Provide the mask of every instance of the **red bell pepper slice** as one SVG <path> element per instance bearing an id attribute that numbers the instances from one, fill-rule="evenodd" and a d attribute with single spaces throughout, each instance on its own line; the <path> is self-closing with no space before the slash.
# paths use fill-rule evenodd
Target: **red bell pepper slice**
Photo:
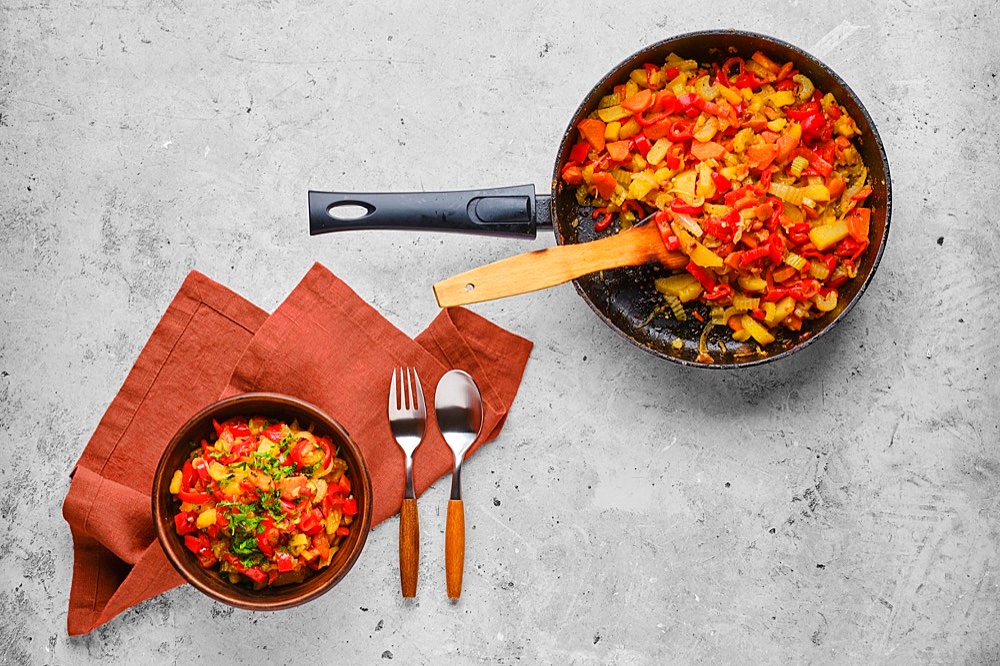
<path id="1" fill-rule="evenodd" d="M 809 115 L 800 122 L 803 134 L 804 135 L 819 136 L 826 124 L 826 119 L 824 114 L 820 111 Z"/>
<path id="2" fill-rule="evenodd" d="M 202 550 L 204 546 L 201 541 L 197 536 L 190 535 L 186 535 L 183 541 L 185 546 L 193 553 L 198 554 Z"/>
<path id="3" fill-rule="evenodd" d="M 684 162 L 686 153 L 684 143 L 672 143 L 668 149 L 666 160 L 668 168 L 675 170 L 679 169 Z"/>
<path id="4" fill-rule="evenodd" d="M 697 108 L 697 106 L 701 97 L 695 93 L 691 92 L 685 92 L 678 96 L 677 97 L 677 104 L 680 110 L 686 111 L 692 108 Z"/>
<path id="5" fill-rule="evenodd" d="M 820 288 L 820 283 L 814 279 L 806 279 L 794 283 L 788 287 L 788 294 L 797 300 L 802 301 L 807 301 L 817 294 Z"/>
<path id="6" fill-rule="evenodd" d="M 702 224 L 705 231 L 716 238 L 725 243 L 732 241 L 735 235 L 736 230 L 736 226 L 732 218 L 733 213 L 729 213 L 722 217 L 716 217 L 710 216 L 705 219 Z M 738 212 L 734 215 L 738 218 Z"/>
<path id="7" fill-rule="evenodd" d="M 693 206 L 678 198 L 674 198 L 670 203 L 670 209 L 674 212 L 689 215 L 699 215 L 703 210 L 703 204 L 697 206 Z"/>
<path id="8" fill-rule="evenodd" d="M 793 107 L 784 109 L 784 112 L 787 117 L 791 119 L 801 121 L 810 116 L 818 112 L 821 108 L 818 102 L 814 101 L 809 101 L 797 107 Z"/>
<path id="9" fill-rule="evenodd" d="M 769 259 L 776 265 L 781 263 L 784 256 L 785 248 L 784 242 L 782 238 L 779 234 L 770 234 L 767 245 Z"/>
<path id="10" fill-rule="evenodd" d="M 769 252 L 769 246 L 765 243 L 755 248 L 744 251 L 740 254 L 739 262 L 740 268 L 744 268 L 755 262 L 768 256 Z"/>
<path id="11" fill-rule="evenodd" d="M 250 436 L 249 426 L 246 422 L 237 420 L 228 420 L 221 423 L 213 419 L 213 425 L 217 435 L 221 436 L 226 429 L 234 438 Z"/>
<path id="12" fill-rule="evenodd" d="M 347 497 L 342 506 L 342 511 L 345 516 L 352 516 L 358 514 L 358 509 L 356 499 L 353 497 Z"/>
<path id="13" fill-rule="evenodd" d="M 641 114 L 635 114 L 634 118 L 644 129 L 657 124 L 665 120 L 670 116 L 670 112 L 664 112 L 647 119 Z M 656 138 L 660 138 L 658 135 Z"/>
<path id="14" fill-rule="evenodd" d="M 207 537 L 203 535 L 196 537 L 192 535 L 185 535 L 184 540 L 185 546 L 198 557 L 199 562 L 203 568 L 208 568 L 215 564 L 217 560 L 211 549 L 210 544 Z"/>
<path id="15" fill-rule="evenodd" d="M 181 490 L 177 496 L 182 502 L 199 505 L 204 504 L 211 499 L 211 495 L 207 492 L 187 491 Z"/>
<path id="16" fill-rule="evenodd" d="M 648 138 L 643 134 L 638 134 L 630 139 L 631 147 L 636 150 L 645 158 L 652 146 Z"/>
<path id="17" fill-rule="evenodd" d="M 283 573 L 293 571 L 295 560 L 288 552 L 280 551 L 275 554 L 274 559 L 277 570 L 278 571 Z"/>
<path id="18" fill-rule="evenodd" d="M 763 299 L 764 301 L 771 302 L 779 301 L 789 294 L 789 290 L 785 288 L 773 288 L 768 290 Z"/>
<path id="19" fill-rule="evenodd" d="M 210 477 L 208 470 L 208 464 L 201 456 L 192 460 L 192 467 L 198 478 L 203 481 L 207 481 Z"/>
<path id="20" fill-rule="evenodd" d="M 278 543 L 280 539 L 280 534 L 272 520 L 268 518 L 261 522 L 261 530 L 257 535 L 257 540 L 258 546 L 262 553 L 270 557 L 275 553 L 275 547 Z"/>
<path id="21" fill-rule="evenodd" d="M 174 517 L 175 527 L 177 534 L 181 536 L 192 534 L 197 531 L 193 516 L 187 512 L 178 512 Z"/>
<path id="22" fill-rule="evenodd" d="M 268 576 L 263 570 L 256 566 L 244 568 L 241 572 L 257 584 L 262 584 L 267 580 Z"/>
<path id="23" fill-rule="evenodd" d="M 732 185 L 731 181 L 720 173 L 713 171 L 711 173 L 711 178 L 713 183 L 716 187 L 717 191 L 724 194 L 730 190 Z"/>
<path id="24" fill-rule="evenodd" d="M 668 245 L 668 238 L 676 238 L 670 225 L 672 215 L 667 211 L 660 210 L 654 214 L 653 221 L 656 226 L 665 245 Z M 673 249 L 668 246 L 667 249 Z"/>
<path id="25" fill-rule="evenodd" d="M 733 294 L 733 289 L 729 284 L 723 283 L 718 283 L 711 289 L 702 294 L 702 298 L 707 301 L 714 302 L 722 301 L 731 298 Z"/>
<path id="26" fill-rule="evenodd" d="M 676 120 L 670 127 L 666 135 L 669 140 L 676 143 L 682 141 L 689 140 L 693 138 L 692 130 L 694 125 L 693 121 L 685 120 Z"/>
<path id="27" fill-rule="evenodd" d="M 650 110 L 654 112 L 671 114 L 675 112 L 677 108 L 677 100 L 676 96 L 672 91 L 666 90 L 662 90 L 657 93 L 653 104 Z"/>
<path id="28" fill-rule="evenodd" d="M 302 516 L 299 522 L 299 529 L 304 533 L 311 536 L 319 532 L 322 527 L 322 522 L 325 518 L 321 509 L 316 508 Z"/>
<path id="29" fill-rule="evenodd" d="M 569 156 L 570 161 L 583 163 L 587 158 L 591 148 L 590 144 L 586 142 L 579 142 L 572 147 Z"/>
<path id="30" fill-rule="evenodd" d="M 749 88 L 752 90 L 757 90 L 765 84 L 765 81 L 757 77 L 754 73 L 745 71 L 740 74 L 731 82 L 732 87 L 741 88 Z"/>
<path id="31" fill-rule="evenodd" d="M 808 242 L 808 233 L 811 227 L 808 223 L 802 222 L 794 224 L 787 229 L 788 240 L 792 242 L 795 245 L 802 245 Z"/>
<path id="32" fill-rule="evenodd" d="M 611 225 L 613 214 L 604 207 L 594 208 L 592 215 L 593 219 L 601 218 L 594 225 L 594 231 L 599 233 L 604 231 Z"/>
<path id="33" fill-rule="evenodd" d="M 282 433 L 283 429 L 280 424 L 276 423 L 266 427 L 263 433 L 265 437 L 271 441 L 276 443 L 280 442 L 283 437 Z"/>
<path id="34" fill-rule="evenodd" d="M 687 263 L 686 270 L 698 280 L 706 291 L 711 292 L 715 287 L 716 283 L 714 278 L 703 268 L 692 262 Z"/>
<path id="35" fill-rule="evenodd" d="M 190 490 L 194 481 L 195 473 L 192 464 L 190 460 L 186 460 L 182 468 L 182 474 L 181 489 L 186 490 Z"/>

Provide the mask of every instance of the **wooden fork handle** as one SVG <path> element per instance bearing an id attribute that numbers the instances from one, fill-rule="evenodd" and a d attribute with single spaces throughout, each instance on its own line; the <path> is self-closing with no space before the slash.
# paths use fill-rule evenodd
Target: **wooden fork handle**
<path id="1" fill-rule="evenodd" d="M 465 546 L 464 506 L 462 500 L 449 500 L 446 523 L 445 546 L 445 558 L 447 591 L 449 599 L 457 600 L 461 595 L 463 577 Z"/>
<path id="2" fill-rule="evenodd" d="M 419 525 L 416 499 L 403 499 L 400 515 L 399 530 L 399 558 L 401 586 L 403 597 L 412 598 L 416 596 L 416 589 L 418 576 L 419 554 Z"/>

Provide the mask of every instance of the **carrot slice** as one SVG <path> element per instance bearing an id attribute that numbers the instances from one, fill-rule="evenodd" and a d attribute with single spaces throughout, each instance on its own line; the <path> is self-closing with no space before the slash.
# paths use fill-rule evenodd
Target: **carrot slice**
<path id="1" fill-rule="evenodd" d="M 710 141 L 705 143 L 693 142 L 690 151 L 694 157 L 701 161 L 712 159 L 719 159 L 725 154 L 726 150 L 722 145 L 716 142 Z"/>
<path id="2" fill-rule="evenodd" d="M 777 138 L 775 143 L 778 149 L 776 158 L 781 162 L 787 160 L 798 146 L 800 139 L 796 137 L 787 134 L 783 134 Z"/>
<path id="3" fill-rule="evenodd" d="M 606 146 L 608 153 L 612 160 L 620 162 L 627 160 L 630 150 L 629 148 L 630 142 L 626 140 L 620 141 L 607 143 Z"/>
<path id="4" fill-rule="evenodd" d="M 856 241 L 860 243 L 868 240 L 870 229 L 870 216 L 871 210 L 868 208 L 854 208 L 846 219 L 849 235 Z"/>
<path id="5" fill-rule="evenodd" d="M 605 199 L 609 199 L 614 192 L 617 185 L 617 182 L 611 174 L 606 172 L 597 172 L 593 174 L 593 183 L 596 187 L 600 196 Z"/>
<path id="6" fill-rule="evenodd" d="M 578 128 L 583 138 L 598 152 L 604 151 L 605 146 L 605 132 L 606 126 L 604 122 L 598 119 L 592 118 L 588 118 L 581 120 L 578 124 Z"/>
<path id="7" fill-rule="evenodd" d="M 761 144 L 748 147 L 746 153 L 751 167 L 761 170 L 765 169 L 777 157 L 778 149 L 774 144 Z"/>
<path id="8" fill-rule="evenodd" d="M 643 89 L 628 97 L 621 102 L 621 106 L 632 113 L 640 113 L 649 108 L 652 104 L 652 93 L 650 89 Z"/>

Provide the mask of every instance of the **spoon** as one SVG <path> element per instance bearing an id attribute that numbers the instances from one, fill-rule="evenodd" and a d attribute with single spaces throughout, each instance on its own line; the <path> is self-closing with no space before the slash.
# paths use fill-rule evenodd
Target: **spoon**
<path id="1" fill-rule="evenodd" d="M 464 507 L 461 496 L 461 466 L 468 449 L 478 437 L 483 424 L 483 404 L 480 392 L 473 378 L 466 371 L 452 370 L 444 374 L 437 385 L 435 396 L 435 412 L 438 425 L 446 442 L 454 455 L 454 464 L 450 497 L 446 519 L 445 556 L 447 591 L 450 599 L 456 600 L 461 596 L 465 547 Z"/>

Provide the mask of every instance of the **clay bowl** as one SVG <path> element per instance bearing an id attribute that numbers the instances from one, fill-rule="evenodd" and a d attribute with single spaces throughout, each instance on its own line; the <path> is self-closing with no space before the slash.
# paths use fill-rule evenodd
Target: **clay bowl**
<path id="1" fill-rule="evenodd" d="M 360 449 L 343 427 L 316 407 L 290 396 L 271 393 L 249 393 L 227 398 L 208 406 L 193 416 L 173 437 L 163 453 L 155 473 L 152 488 L 152 511 L 157 537 L 169 561 L 186 581 L 210 598 L 232 606 L 248 610 L 271 611 L 294 607 L 319 597 L 334 587 L 348 574 L 360 555 L 371 527 L 372 505 L 371 478 Z M 250 586 L 231 583 L 226 575 L 218 572 L 216 567 L 204 569 L 176 531 L 173 518 L 178 509 L 178 500 L 168 491 L 174 471 L 180 469 L 193 447 L 192 442 L 199 442 L 213 432 L 213 419 L 220 422 L 235 416 L 260 416 L 290 422 L 296 419 L 304 429 L 312 424 L 314 433 L 331 437 L 339 456 L 346 461 L 358 512 L 350 526 L 351 530 L 341 543 L 329 566 L 311 574 L 302 582 L 254 590 Z"/>

